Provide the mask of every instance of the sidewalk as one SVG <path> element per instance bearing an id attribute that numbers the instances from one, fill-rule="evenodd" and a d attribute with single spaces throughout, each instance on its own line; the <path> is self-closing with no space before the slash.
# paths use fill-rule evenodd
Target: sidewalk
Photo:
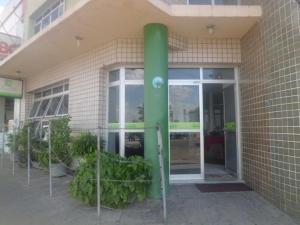
<path id="1" fill-rule="evenodd" d="M 7 169 L 0 171 L 0 225 L 94 225 L 99 224 L 97 215 L 96 208 L 87 207 L 70 197 L 68 193 L 68 184 L 70 179 L 66 178 L 53 179 L 53 198 L 49 198 L 48 187 L 48 177 L 46 173 L 38 170 L 32 170 L 32 180 L 30 189 L 27 185 L 27 180 L 26 169 L 21 169 L 16 166 L 16 174 L 14 178 L 11 174 L 11 171 Z M 295 225 L 300 224 L 264 200 L 254 192 L 226 193 L 202 193 L 193 185 L 172 186 L 171 194 L 168 198 L 168 224 L 173 225 Z M 149 200 L 143 203 L 139 203 L 122 210 L 115 210 L 101 209 L 101 225 L 156 225 L 161 224 L 162 213 L 160 201 L 153 200 Z"/>

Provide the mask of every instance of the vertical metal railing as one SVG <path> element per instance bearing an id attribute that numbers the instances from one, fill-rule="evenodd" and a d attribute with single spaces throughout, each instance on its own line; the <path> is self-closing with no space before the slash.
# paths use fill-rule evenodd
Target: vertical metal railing
<path id="1" fill-rule="evenodd" d="M 48 132 L 48 146 L 49 162 L 49 194 L 51 198 L 52 196 L 52 157 L 51 153 L 52 151 L 52 147 L 51 132 L 52 134 L 51 120 L 49 121 Z"/>
<path id="2" fill-rule="evenodd" d="M 160 179 L 161 189 L 162 199 L 163 217 L 163 222 L 166 223 L 167 221 L 167 210 L 166 191 L 166 187 L 165 168 L 164 162 L 163 145 L 163 141 L 161 128 L 158 124 L 157 129 L 157 149 L 159 162 L 160 168 Z"/>
<path id="3" fill-rule="evenodd" d="M 4 167 L 4 162 L 5 146 L 5 128 L 2 129 L 2 133 L 1 140 L 2 138 L 1 149 L 1 160 L 0 158 L 1 162 L 0 160 L 1 166 L 0 164 L 2 170 Z"/>
<path id="4" fill-rule="evenodd" d="M 30 135 L 31 130 L 30 128 L 30 124 L 28 124 L 27 137 L 27 149 L 28 147 L 27 152 L 27 167 L 28 171 L 27 169 L 28 175 L 27 173 L 28 178 L 27 180 L 28 186 L 30 186 L 31 170 L 31 139 L 30 141 L 31 137 L 31 133 Z"/>
<path id="5" fill-rule="evenodd" d="M 101 183 L 100 178 L 100 163 L 101 145 L 101 136 L 100 132 L 101 128 L 98 128 L 97 133 L 97 170 L 96 174 L 97 178 L 96 177 L 97 187 L 97 212 L 100 222 L 101 210 L 101 192 L 100 187 Z"/>

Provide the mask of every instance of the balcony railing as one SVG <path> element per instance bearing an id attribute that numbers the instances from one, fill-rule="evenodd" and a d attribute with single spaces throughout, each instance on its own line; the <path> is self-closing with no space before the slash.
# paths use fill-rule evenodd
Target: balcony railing
<path id="1" fill-rule="evenodd" d="M 165 2 L 169 4 L 173 4 L 190 5 L 260 5 L 260 1 L 262 0 L 162 0 Z"/>

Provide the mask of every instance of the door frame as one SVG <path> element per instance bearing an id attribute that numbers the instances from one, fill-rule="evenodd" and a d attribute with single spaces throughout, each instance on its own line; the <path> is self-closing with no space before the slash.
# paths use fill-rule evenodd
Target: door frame
<path id="1" fill-rule="evenodd" d="M 240 97 L 239 74 L 239 70 L 237 66 L 212 65 L 212 66 L 207 65 L 205 66 L 175 66 L 169 67 L 174 69 L 187 68 L 193 68 L 191 69 L 199 68 L 200 78 L 199 80 L 168 80 L 168 104 L 169 132 L 169 142 L 170 144 L 170 136 L 171 132 L 199 132 L 198 130 L 191 131 L 189 130 L 184 130 L 176 131 L 170 129 L 170 108 L 169 87 L 173 85 L 179 86 L 184 85 L 199 86 L 199 105 L 200 136 L 200 166 L 201 170 L 200 174 L 171 175 L 171 148 L 169 144 L 169 161 L 170 165 L 169 167 L 170 183 L 198 183 L 205 182 L 205 173 L 204 150 L 204 130 L 203 123 L 204 125 L 203 88 L 204 84 L 234 84 L 235 100 L 236 125 L 237 150 L 237 180 L 242 180 L 242 156 L 241 133 L 240 105 Z M 234 69 L 234 79 L 230 80 L 223 80 L 203 79 L 203 68 L 230 68 Z"/>

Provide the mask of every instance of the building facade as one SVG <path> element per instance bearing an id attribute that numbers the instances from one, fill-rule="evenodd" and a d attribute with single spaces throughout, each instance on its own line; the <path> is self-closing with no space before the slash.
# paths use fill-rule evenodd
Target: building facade
<path id="1" fill-rule="evenodd" d="M 159 175 L 156 147 L 156 125 L 161 126 L 168 183 L 227 182 L 244 181 L 256 191 L 280 208 L 293 215 L 299 216 L 300 212 L 300 75 L 300 4 L 295 0 L 162 0 L 121 0 L 112 2 L 103 0 L 61 0 L 57 1 L 27 0 L 24 18 L 24 44 L 0 64 L 0 72 L 4 79 L 23 79 L 23 94 L 18 107 L 15 103 L 15 121 L 34 121 L 38 130 L 46 125 L 51 118 L 70 115 L 73 133 L 95 131 L 101 126 L 107 150 L 123 156 L 141 155 L 152 162 L 154 180 L 151 195 L 155 197 L 159 196 L 159 184 L 156 179 Z"/>

